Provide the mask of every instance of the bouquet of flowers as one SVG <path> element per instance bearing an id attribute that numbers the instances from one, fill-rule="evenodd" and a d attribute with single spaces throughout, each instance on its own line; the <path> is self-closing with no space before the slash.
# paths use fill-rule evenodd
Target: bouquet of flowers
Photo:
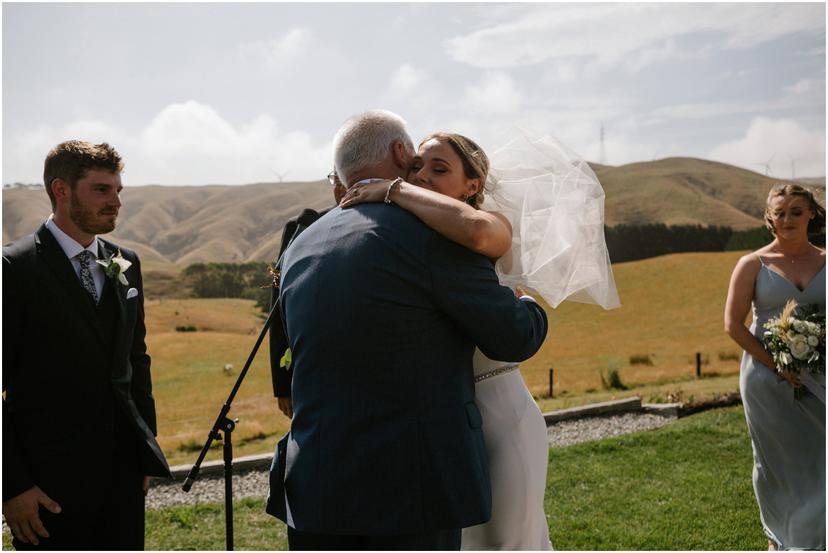
<path id="1" fill-rule="evenodd" d="M 825 318 L 816 305 L 798 306 L 794 300 L 789 300 L 779 317 L 769 320 L 764 326 L 764 343 L 772 355 L 776 366 L 776 371 L 781 374 L 786 370 L 799 374 L 806 371 L 814 375 L 825 375 Z M 801 389 L 797 389 L 796 398 L 801 397 Z"/>

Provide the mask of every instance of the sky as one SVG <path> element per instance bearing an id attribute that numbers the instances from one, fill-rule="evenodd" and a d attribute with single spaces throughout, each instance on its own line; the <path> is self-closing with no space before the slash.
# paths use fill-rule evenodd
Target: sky
<path id="1" fill-rule="evenodd" d="M 415 142 L 436 130 L 464 133 L 489 150 L 499 147 L 498 139 L 515 126 L 555 137 L 588 161 L 617 165 L 680 155 L 722 161 L 781 178 L 825 176 L 826 68 L 825 3 L 638 4 L 390 3 L 212 3 L 50 4 L 4 3 L 2 7 L 2 183 L 41 183 L 45 153 L 62 140 L 108 141 L 125 159 L 124 184 L 192 185 L 315 180 L 324 178 L 332 166 L 331 141 L 339 126 L 354 113 L 375 108 L 390 109 L 406 119 Z"/>

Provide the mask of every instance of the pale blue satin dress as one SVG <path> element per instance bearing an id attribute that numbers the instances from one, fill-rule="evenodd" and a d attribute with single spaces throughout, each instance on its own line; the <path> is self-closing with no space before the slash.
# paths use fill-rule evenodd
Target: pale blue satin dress
<path id="1" fill-rule="evenodd" d="M 762 523 L 767 536 L 782 549 L 825 549 L 825 487 L 826 463 L 825 405 L 809 392 L 798 400 L 794 399 L 793 390 L 788 383 L 746 352 L 741 359 L 740 388 L 754 456 L 753 483 Z M 763 263 L 757 275 L 753 300 L 753 321 L 750 331 L 761 341 L 765 322 L 779 315 L 790 298 L 801 304 L 818 304 L 825 313 L 825 267 L 801 290 Z"/>

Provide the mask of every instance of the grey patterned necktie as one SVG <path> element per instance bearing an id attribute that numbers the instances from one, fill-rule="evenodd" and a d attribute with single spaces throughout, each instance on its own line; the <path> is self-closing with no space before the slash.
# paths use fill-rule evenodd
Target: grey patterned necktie
<path id="1" fill-rule="evenodd" d="M 83 287 L 90 296 L 96 305 L 98 301 L 98 296 L 90 265 L 91 260 L 94 256 L 89 250 L 84 250 L 76 256 L 78 258 L 80 265 L 80 277 Z"/>

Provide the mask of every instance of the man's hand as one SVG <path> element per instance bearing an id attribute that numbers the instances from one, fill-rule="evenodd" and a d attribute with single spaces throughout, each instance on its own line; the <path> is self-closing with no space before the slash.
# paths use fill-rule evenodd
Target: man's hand
<path id="1" fill-rule="evenodd" d="M 14 536 L 24 543 L 30 543 L 34 545 L 39 545 L 38 536 L 48 538 L 49 534 L 39 518 L 39 506 L 42 505 L 51 512 L 57 514 L 61 512 L 61 507 L 49 497 L 37 486 L 33 487 L 3 503 L 3 515 Z"/>
<path id="2" fill-rule="evenodd" d="M 293 414 L 292 401 L 291 397 L 277 397 L 278 407 L 285 416 L 292 418 Z"/>
<path id="3" fill-rule="evenodd" d="M 145 497 L 147 496 L 150 485 L 151 480 L 151 476 L 144 476 L 143 483 L 143 492 Z"/>

